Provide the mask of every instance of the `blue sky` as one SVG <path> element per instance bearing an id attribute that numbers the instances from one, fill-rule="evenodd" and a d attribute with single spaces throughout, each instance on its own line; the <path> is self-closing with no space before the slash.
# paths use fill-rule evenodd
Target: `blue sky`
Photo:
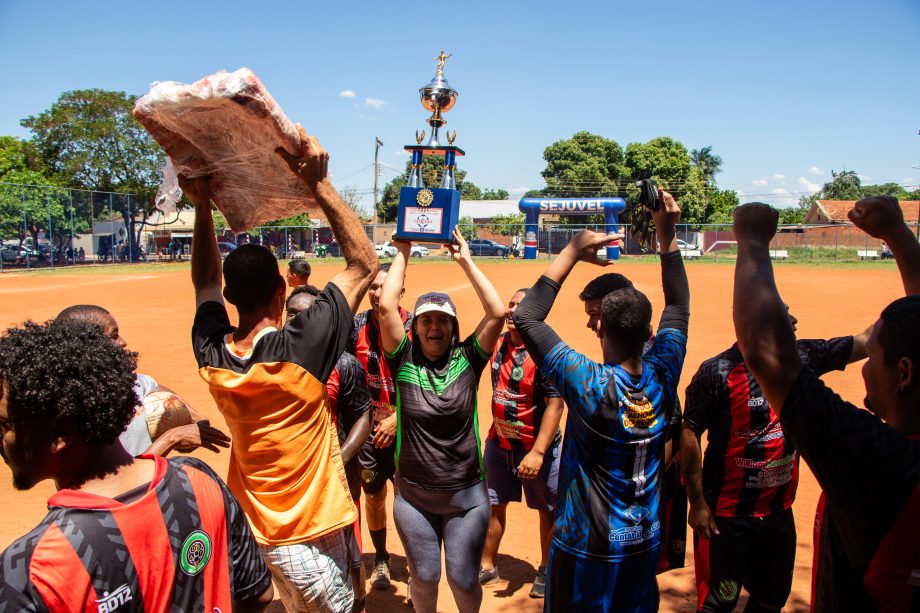
<path id="1" fill-rule="evenodd" d="M 460 163 L 476 185 L 509 189 L 513 197 L 542 186 L 543 148 L 584 129 L 626 144 L 669 135 L 693 149 L 711 144 L 724 163 L 719 185 L 739 191 L 744 199 L 790 204 L 830 179 L 830 170 L 855 170 L 869 183 L 920 184 L 920 2 L 914 0 L 775 2 L 730 1 L 563 2 L 235 2 L 162 1 L 147 3 L 0 0 L 0 54 L 5 64 L 0 107 L 0 134 L 28 137 L 18 120 L 48 108 L 64 90 L 97 87 L 143 94 L 154 80 L 190 82 L 219 69 L 252 68 L 292 120 L 301 122 L 330 151 L 333 182 L 370 194 L 375 136 L 383 140 L 381 185 L 404 169 L 403 147 L 427 124 L 416 93 L 433 75 L 439 49 L 452 53 L 444 74 L 461 96 L 447 118 L 467 156 Z"/>

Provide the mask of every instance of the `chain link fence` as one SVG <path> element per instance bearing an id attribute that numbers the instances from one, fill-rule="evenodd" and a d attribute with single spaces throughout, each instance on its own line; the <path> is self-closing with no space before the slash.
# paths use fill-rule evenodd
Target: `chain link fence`
<path id="1" fill-rule="evenodd" d="M 134 195 L 128 194 L 0 183 L 0 269 L 116 264 L 155 261 L 184 261 L 190 256 L 193 214 L 190 210 L 161 221 L 160 217 L 145 218 Z M 890 252 L 884 244 L 847 223 L 834 224 L 781 226 L 770 248 L 775 260 L 810 262 L 858 262 L 891 258 Z M 316 226 L 262 226 L 237 236 L 228 230 L 217 233 L 221 253 L 225 255 L 242 243 L 264 244 L 281 259 L 296 257 L 339 257 L 341 253 L 330 227 Z M 705 261 L 734 260 L 736 253 L 736 242 L 730 225 L 681 225 L 677 233 L 684 258 Z M 476 257 L 510 258 L 523 256 L 524 225 L 499 225 L 476 219 L 472 225 L 460 225 Z M 604 230 L 600 225 L 559 225 L 545 219 L 538 233 L 538 258 L 548 258 L 560 252 L 575 233 L 583 229 Z M 369 240 L 380 247 L 377 252 L 384 258 L 393 251 L 384 245 L 396 229 L 395 224 L 371 224 L 364 226 Z M 621 228 L 626 235 L 622 251 L 625 256 L 649 255 L 652 251 L 630 238 L 628 225 Z M 429 258 L 447 253 L 441 244 L 424 244 Z M 912 223 L 913 232 L 920 237 L 920 228 Z"/>

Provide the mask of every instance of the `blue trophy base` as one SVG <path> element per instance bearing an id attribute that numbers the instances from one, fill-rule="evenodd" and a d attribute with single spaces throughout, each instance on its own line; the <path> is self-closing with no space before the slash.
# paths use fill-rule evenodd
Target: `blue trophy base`
<path id="1" fill-rule="evenodd" d="M 453 241 L 453 229 L 458 224 L 460 195 L 458 190 L 441 188 L 425 188 L 403 187 L 400 191 L 400 198 L 398 208 L 397 226 L 395 238 L 399 240 L 448 243 Z"/>

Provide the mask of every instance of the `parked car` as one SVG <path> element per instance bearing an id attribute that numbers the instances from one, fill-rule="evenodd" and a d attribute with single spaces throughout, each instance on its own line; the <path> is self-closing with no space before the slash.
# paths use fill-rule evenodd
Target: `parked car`
<path id="1" fill-rule="evenodd" d="M 511 248 L 507 246 L 488 239 L 472 239 L 468 241 L 471 255 L 485 255 L 498 256 L 506 258 L 512 253 Z"/>
<path id="2" fill-rule="evenodd" d="M 375 245 L 375 251 L 379 257 L 396 257 L 397 249 L 390 241 L 386 241 L 378 245 Z M 410 257 L 420 258 L 429 256 L 429 252 L 428 248 L 421 245 L 412 244 L 410 250 Z"/>
<path id="3" fill-rule="evenodd" d="M 231 252 L 237 248 L 236 244 L 228 242 L 218 242 L 218 247 L 220 254 L 222 258 L 227 256 Z"/>
<path id="4" fill-rule="evenodd" d="M 374 246 L 377 257 L 395 257 L 397 251 L 396 247 L 392 245 L 388 240 L 383 243 Z"/>
<path id="5" fill-rule="evenodd" d="M 680 239 L 677 239 L 678 247 L 683 259 L 696 259 L 701 258 L 703 254 L 701 249 L 696 245 L 688 243 Z"/>

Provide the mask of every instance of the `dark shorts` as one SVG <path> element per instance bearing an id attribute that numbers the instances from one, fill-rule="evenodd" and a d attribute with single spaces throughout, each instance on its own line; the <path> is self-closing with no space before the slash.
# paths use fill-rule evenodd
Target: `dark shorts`
<path id="1" fill-rule="evenodd" d="M 395 473 L 395 444 L 385 448 L 377 448 L 373 446 L 372 438 L 370 436 L 358 452 L 358 459 L 360 464 L 361 486 L 366 494 L 373 495 L 380 491 L 385 485 L 388 480 L 393 480 Z"/>
<path id="2" fill-rule="evenodd" d="M 557 500 L 560 444 L 556 439 L 546 451 L 540 473 L 533 479 L 520 479 L 515 472 L 527 452 L 502 449 L 496 438 L 490 438 L 486 440 L 483 460 L 485 465 L 490 504 L 493 506 L 510 502 L 520 502 L 522 498 L 522 489 L 529 508 L 540 510 L 553 511 Z"/>
<path id="3" fill-rule="evenodd" d="M 547 571 L 547 580 L 544 604 L 544 613 L 605 612 L 611 611 L 637 613 L 653 612 L 658 610 L 659 596 L 655 572 L 660 554 L 658 549 L 618 561 L 579 558 L 560 549 L 554 541 L 550 549 Z"/>
<path id="4" fill-rule="evenodd" d="M 765 606 L 779 610 L 784 606 L 790 593 L 795 559 L 796 541 L 795 524 L 791 509 L 763 518 L 715 518 L 720 534 L 712 539 L 694 537 L 694 552 L 698 602 L 698 611 L 714 612 L 731 611 L 735 608 L 742 587 L 747 590 L 752 599 Z"/>

